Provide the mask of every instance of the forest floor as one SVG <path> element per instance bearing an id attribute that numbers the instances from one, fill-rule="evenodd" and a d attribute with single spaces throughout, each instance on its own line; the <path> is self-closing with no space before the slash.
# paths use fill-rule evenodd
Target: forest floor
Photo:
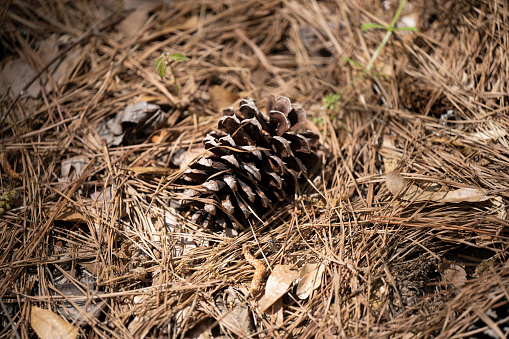
<path id="1" fill-rule="evenodd" d="M 1 26 L 0 131 L 0 338 L 56 337 L 119 338 L 469 338 L 506 338 L 509 333 L 509 225 L 507 212 L 509 195 L 509 9 L 506 1 L 478 0 L 414 0 L 399 9 L 400 1 L 359 0 L 331 1 L 304 0 L 186 1 L 40 1 L 6 0 L 0 7 Z M 285 201 L 267 207 L 240 230 L 219 231 L 191 221 L 187 212 L 174 207 L 182 173 L 203 150 L 202 141 L 208 133 L 217 130 L 223 109 L 250 97 L 263 108 L 270 93 L 288 97 L 307 112 L 306 128 L 320 135 L 320 168 L 302 179 Z M 155 70 L 156 60 L 164 53 L 182 53 L 188 60 L 173 61 L 163 80 Z M 261 289 L 260 294 L 251 294 L 252 278 Z M 254 260 L 242 247 L 247 244 Z"/>

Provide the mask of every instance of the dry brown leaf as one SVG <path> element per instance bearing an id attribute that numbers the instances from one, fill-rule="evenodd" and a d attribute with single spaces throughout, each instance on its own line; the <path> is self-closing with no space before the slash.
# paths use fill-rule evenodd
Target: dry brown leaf
<path id="1" fill-rule="evenodd" d="M 149 11 L 143 8 L 137 8 L 132 12 L 117 26 L 117 30 L 125 37 L 131 37 L 135 36 L 146 22 L 148 18 L 148 13 Z"/>
<path id="2" fill-rule="evenodd" d="M 83 52 L 83 48 L 78 47 L 68 54 L 59 64 L 57 68 L 53 73 L 52 76 L 55 82 L 60 85 L 63 81 L 66 76 L 74 69 Z"/>
<path id="3" fill-rule="evenodd" d="M 200 20 L 198 15 L 194 15 L 181 24 L 179 28 L 181 30 L 188 30 L 195 29 L 198 27 Z"/>
<path id="4" fill-rule="evenodd" d="M 7 86 L 10 86 L 9 96 L 13 99 L 21 92 L 26 83 L 32 79 L 35 74 L 28 64 L 19 58 L 16 58 L 11 60 L 7 63 L 3 69 L 1 74 L 0 79 L 5 79 L 5 83 L 2 81 L 0 81 L 0 92 L 3 93 L 7 90 Z M 30 86 L 26 92 L 29 96 L 34 98 L 37 97 L 40 91 L 40 83 L 36 81 Z"/>
<path id="5" fill-rule="evenodd" d="M 0 81 L 0 93 L 4 93 L 6 89 L 5 85 L 10 85 L 9 95 L 13 98 L 17 96 L 28 81 L 32 79 L 35 74 L 31 66 L 20 58 L 15 58 L 8 62 L 3 69 L 0 78 L 5 79 L 6 84 Z M 55 57 L 58 53 L 58 37 L 56 34 L 52 34 L 40 43 L 37 53 L 43 64 L 45 64 Z M 25 94 L 33 98 L 38 98 L 41 88 L 41 82 L 46 85 L 47 81 L 46 75 L 42 74 L 39 81 L 35 81 L 28 89 Z M 56 63 L 49 68 L 49 72 L 53 72 L 56 66 Z M 49 85 L 45 89 L 50 90 Z"/>
<path id="6" fill-rule="evenodd" d="M 174 169 L 169 168 L 165 167 L 157 167 L 159 166 L 153 167 L 131 166 L 133 167 L 126 168 L 125 170 L 131 171 L 137 174 L 146 175 L 164 175 L 174 170 Z"/>
<path id="7" fill-rule="evenodd" d="M 261 86 L 264 84 L 270 79 L 271 75 L 264 67 L 261 67 L 257 69 L 252 73 L 252 81 L 255 86 Z"/>
<path id="8" fill-rule="evenodd" d="M 222 310 L 222 318 L 220 323 L 236 334 L 240 337 L 245 337 L 249 336 L 252 331 L 252 327 L 251 320 L 249 316 L 249 309 L 248 305 L 244 304 L 235 305 L 231 310 L 227 309 Z"/>
<path id="9" fill-rule="evenodd" d="M 48 310 L 42 309 L 36 306 L 31 306 L 31 325 L 34 330 L 41 339 L 67 339 L 76 338 L 79 330 L 66 321 L 61 317 L 53 312 Z"/>
<path id="10" fill-rule="evenodd" d="M 282 326 L 284 321 L 283 309 L 283 305 L 282 298 L 278 298 L 274 303 L 266 312 L 267 315 L 267 313 L 271 316 L 272 324 L 274 324 L 278 327 Z"/>
<path id="11" fill-rule="evenodd" d="M 260 299 L 259 303 L 260 311 L 263 312 L 269 308 L 272 305 L 281 297 L 286 293 L 293 281 L 299 277 L 299 273 L 297 270 L 293 269 L 291 265 L 276 265 L 272 271 L 267 281 L 265 291 L 265 295 Z"/>
<path id="12" fill-rule="evenodd" d="M 104 300 L 97 299 L 93 302 L 88 298 L 73 299 L 73 302 L 67 301 L 58 301 L 58 311 L 75 325 L 84 326 L 90 323 L 94 319 L 98 318 L 107 305 L 106 297 Z M 53 285 L 60 295 L 70 297 L 70 298 L 79 296 L 82 297 L 86 297 L 87 292 L 85 292 L 79 288 L 72 282 L 61 283 Z M 89 281 L 89 288 L 93 290 L 95 287 L 95 281 Z M 96 294 L 103 294 L 104 292 L 97 291 Z"/>
<path id="13" fill-rule="evenodd" d="M 95 129 L 100 138 L 105 140 L 108 146 L 117 146 L 123 142 L 125 136 L 128 139 L 132 137 L 131 130 L 128 126 L 134 126 L 145 133 L 150 134 L 155 127 L 157 120 L 163 117 L 160 106 L 141 101 L 135 102 L 137 103 L 127 105 L 124 110 L 119 111 L 114 118 L 102 121 L 95 126 Z M 150 122 L 147 121 L 150 117 Z"/>
<path id="14" fill-rule="evenodd" d="M 320 286 L 322 276 L 326 265 L 315 263 L 306 263 L 302 268 L 300 272 L 300 281 L 297 288 L 297 295 L 300 299 L 304 299 L 308 298 L 312 291 Z"/>
<path id="15" fill-rule="evenodd" d="M 447 284 L 451 285 L 451 284 L 458 288 L 465 285 L 465 281 L 467 280 L 467 274 L 465 270 L 462 266 L 455 264 L 450 264 L 448 268 L 445 269 L 442 273 L 442 281 Z"/>
<path id="16" fill-rule="evenodd" d="M 66 207 L 61 210 L 61 211 L 55 218 L 55 220 L 62 221 L 77 223 L 87 223 L 87 220 L 85 216 L 81 213 L 72 208 Z M 47 210 L 48 215 L 52 213 L 49 209 L 48 212 Z"/>
<path id="17" fill-rule="evenodd" d="M 82 175 L 84 170 L 89 162 L 90 158 L 84 155 L 79 155 L 63 160 L 61 164 L 61 175 L 58 179 L 59 182 L 64 183 L 69 183 Z"/>
<path id="18" fill-rule="evenodd" d="M 475 188 L 461 188 L 459 189 L 446 191 L 442 189 L 430 190 L 424 190 L 412 183 L 408 188 L 406 184 L 407 182 L 402 175 L 396 172 L 391 172 L 386 175 L 386 184 L 389 191 L 395 196 L 402 200 L 407 201 L 421 202 L 423 201 L 446 202 L 452 203 L 465 202 L 475 202 L 486 201 L 490 198 L 483 189 Z"/>
<path id="19" fill-rule="evenodd" d="M 232 106 L 240 97 L 236 94 L 217 85 L 209 87 L 209 91 L 210 98 L 214 106 L 218 111 L 222 111 L 224 109 Z"/>

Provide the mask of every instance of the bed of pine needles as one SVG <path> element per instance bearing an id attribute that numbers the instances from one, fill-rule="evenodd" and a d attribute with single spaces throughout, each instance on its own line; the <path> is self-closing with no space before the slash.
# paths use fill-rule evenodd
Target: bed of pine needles
<path id="1" fill-rule="evenodd" d="M 74 306 L 81 309 L 73 324 L 84 338 L 218 338 L 258 337 L 297 338 L 359 337 L 426 338 L 505 337 L 508 333 L 509 276 L 507 207 L 509 187 L 509 9 L 505 1 L 476 0 L 445 1 L 418 0 L 407 3 L 400 17 L 414 17 L 418 32 L 394 31 L 369 70 L 365 69 L 388 30 L 378 29 L 361 30 L 362 23 L 390 24 L 400 2 L 367 0 L 168 1 L 142 12 L 147 18 L 131 31 L 121 27 L 134 21 L 133 10 L 120 1 L 34 1 L 14 0 L 1 2 L 2 66 L 18 56 L 37 73 L 51 61 L 42 59 L 37 44 L 55 34 L 58 41 L 57 63 L 75 51 L 76 55 L 58 83 L 50 78 L 36 98 L 4 92 L 0 104 L 0 147 L 1 159 L 0 193 L 15 191 L 16 196 L 0 219 L 0 338 L 35 337 L 30 321 L 32 305 L 66 316 Z M 322 164 L 317 174 L 302 181 L 289 200 L 252 219 L 246 230 L 232 237 L 195 225 L 171 206 L 180 169 L 172 162 L 176 154 L 194 156 L 207 132 L 215 130 L 222 111 L 210 92 L 215 85 L 234 97 L 253 97 L 262 107 L 269 93 L 287 96 L 307 110 L 308 126 L 322 136 Z M 297 299 L 293 286 L 283 298 L 283 315 L 278 319 L 257 309 L 257 299 L 247 292 L 255 271 L 241 252 L 244 244 L 270 268 L 281 263 L 300 267 L 311 261 L 326 266 L 318 286 L 307 299 Z M 107 146 L 96 127 L 139 100 L 160 106 L 165 120 L 133 132 L 133 140 L 118 146 Z M 399 199 L 387 190 L 385 173 L 398 171 L 413 185 L 439 184 L 444 191 L 465 187 L 483 189 L 489 200 L 448 202 Z M 154 70 L 154 61 L 164 52 L 185 54 L 190 60 L 172 63 L 180 89 L 178 94 L 171 74 L 162 81 Z M 70 159 L 81 159 L 84 165 L 65 174 L 62 167 Z M 332 110 L 325 107 L 323 99 L 332 93 L 341 93 Z M 83 312 L 85 305 L 102 309 L 96 314 Z M 81 293 L 63 293 L 64 284 Z M 46 71 L 35 82 L 49 78 Z"/>

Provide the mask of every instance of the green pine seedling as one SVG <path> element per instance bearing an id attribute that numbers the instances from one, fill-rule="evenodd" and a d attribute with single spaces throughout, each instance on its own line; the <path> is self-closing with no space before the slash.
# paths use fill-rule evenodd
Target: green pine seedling
<path id="1" fill-rule="evenodd" d="M 178 62 L 188 60 L 186 56 L 180 53 L 173 53 L 165 52 L 155 61 L 155 68 L 156 72 L 161 78 L 163 80 L 167 73 L 167 67 L 169 66 L 171 72 L 174 78 L 177 95 L 179 95 L 179 88 L 176 75 L 172 65 L 172 61 Z"/>

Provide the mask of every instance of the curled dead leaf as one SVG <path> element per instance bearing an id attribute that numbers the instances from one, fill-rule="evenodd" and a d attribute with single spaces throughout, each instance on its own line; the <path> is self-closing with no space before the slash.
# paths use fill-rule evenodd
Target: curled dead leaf
<path id="1" fill-rule="evenodd" d="M 263 312 L 276 302 L 279 298 L 283 296 L 291 285 L 293 281 L 299 278 L 299 273 L 297 270 L 293 269 L 291 265 L 276 265 L 272 271 L 267 281 L 265 292 L 264 296 L 260 299 L 259 303 L 260 311 Z"/>

